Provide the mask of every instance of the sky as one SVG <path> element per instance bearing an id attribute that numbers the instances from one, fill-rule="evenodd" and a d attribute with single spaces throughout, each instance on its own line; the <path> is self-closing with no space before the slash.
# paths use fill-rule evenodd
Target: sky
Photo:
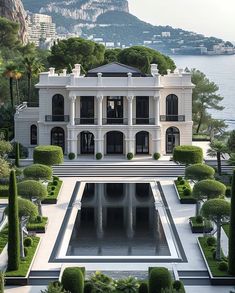
<path id="1" fill-rule="evenodd" d="M 167 25 L 192 31 L 203 34 L 207 36 L 212 36 L 219 37 L 223 39 L 235 42 L 235 0 L 128 0 L 131 13 L 143 20 L 156 25 Z"/>

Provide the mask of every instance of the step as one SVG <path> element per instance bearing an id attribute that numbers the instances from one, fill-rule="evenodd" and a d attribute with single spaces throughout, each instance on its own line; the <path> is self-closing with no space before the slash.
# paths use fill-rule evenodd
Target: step
<path id="1" fill-rule="evenodd" d="M 191 277 L 199 277 L 203 278 L 204 277 L 208 278 L 209 276 L 208 271 L 197 271 L 193 270 L 195 271 L 178 271 L 179 278 L 180 277 L 186 277 L 184 278 Z"/>

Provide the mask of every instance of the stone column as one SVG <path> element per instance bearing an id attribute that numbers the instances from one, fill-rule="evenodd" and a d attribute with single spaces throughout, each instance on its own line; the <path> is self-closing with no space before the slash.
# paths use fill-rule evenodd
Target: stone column
<path id="1" fill-rule="evenodd" d="M 155 124 L 156 126 L 160 126 L 160 96 L 154 96 L 154 108 Z"/>
<path id="2" fill-rule="evenodd" d="M 97 96 L 97 111 L 98 125 L 101 126 L 102 126 L 102 106 L 103 96 Z"/>
<path id="3" fill-rule="evenodd" d="M 75 108 L 76 96 L 72 96 L 71 98 L 70 96 L 70 125 L 73 126 L 75 125 Z"/>
<path id="4" fill-rule="evenodd" d="M 133 103 L 133 96 L 129 96 L 127 97 L 128 101 L 128 125 L 131 126 L 132 126 L 133 122 L 133 111 L 132 107 Z"/>

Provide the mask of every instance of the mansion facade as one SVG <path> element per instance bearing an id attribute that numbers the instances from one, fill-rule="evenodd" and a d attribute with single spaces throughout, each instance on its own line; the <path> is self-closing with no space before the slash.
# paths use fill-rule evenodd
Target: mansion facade
<path id="1" fill-rule="evenodd" d="M 161 76 L 158 71 L 157 65 L 151 64 L 151 74 L 147 75 L 135 68 L 117 63 L 112 63 L 91 70 L 85 75 L 81 75 L 80 65 L 76 64 L 71 74 L 67 74 L 66 70 L 59 74 L 55 74 L 55 69 L 51 67 L 49 72 L 40 73 L 39 83 L 35 86 L 39 89 L 39 107 L 29 107 L 26 102 L 17 107 L 15 118 L 15 140 L 29 148 L 33 148 L 37 145 L 58 145 L 62 147 L 65 154 L 73 153 L 77 156 L 82 155 L 94 155 L 100 152 L 103 156 L 107 155 L 120 154 L 125 155 L 129 153 L 152 155 L 157 152 L 163 155 L 172 153 L 174 147 L 178 145 L 192 144 L 192 92 L 193 86 L 190 73 L 177 68 L 172 74 L 169 69 L 166 75 Z"/>

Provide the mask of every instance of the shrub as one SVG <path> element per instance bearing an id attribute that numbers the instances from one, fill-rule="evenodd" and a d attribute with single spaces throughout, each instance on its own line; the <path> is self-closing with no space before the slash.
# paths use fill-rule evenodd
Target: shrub
<path id="1" fill-rule="evenodd" d="M 172 281 L 172 278 L 170 273 L 167 268 L 160 267 L 158 268 L 154 268 L 150 271 L 149 282 L 149 293 L 160 293 L 163 291 L 161 290 L 170 289 Z"/>
<path id="2" fill-rule="evenodd" d="M 9 176 L 10 172 L 10 166 L 8 162 L 3 158 L 0 157 L 0 178 L 5 178 Z M 6 181 L 8 181 L 7 179 Z"/>
<path id="3" fill-rule="evenodd" d="M 196 223 L 201 224 L 203 223 L 203 217 L 199 215 L 199 217 L 198 215 L 195 219 Z"/>
<path id="4" fill-rule="evenodd" d="M 33 165 L 26 167 L 23 172 L 25 177 L 28 178 L 30 178 L 36 180 L 50 180 L 52 177 L 52 168 L 46 165 L 38 164 L 33 164 Z"/>
<path id="5" fill-rule="evenodd" d="M 184 177 L 180 176 L 177 178 L 177 182 L 178 180 L 179 182 L 183 180 L 183 178 Z"/>
<path id="6" fill-rule="evenodd" d="M 29 247 L 24 247 L 24 253 L 25 257 L 27 257 L 29 249 L 27 248 Z"/>
<path id="7" fill-rule="evenodd" d="M 24 246 L 27 247 L 31 247 L 33 244 L 33 239 L 30 237 L 26 237 L 24 240 Z"/>
<path id="8" fill-rule="evenodd" d="M 189 188 L 185 188 L 183 191 L 183 195 L 186 196 L 190 196 L 191 194 L 191 190 Z"/>
<path id="9" fill-rule="evenodd" d="M 230 217 L 229 236 L 229 273 L 233 276 L 235 276 L 235 244 L 234 246 L 235 240 L 235 169 L 233 172 L 232 182 L 231 197 L 231 206 Z"/>
<path id="10" fill-rule="evenodd" d="M 76 267 L 72 267 L 70 268 L 66 268 L 63 273 L 61 282 L 65 290 L 69 291 L 72 293 L 83 293 L 84 289 L 84 277 L 82 272 L 80 268 Z"/>
<path id="11" fill-rule="evenodd" d="M 55 281 L 57 282 L 53 282 L 49 284 L 46 290 L 42 290 L 41 293 L 70 293 L 67 291 L 65 291 L 63 287 L 60 283 L 61 282 Z"/>
<path id="12" fill-rule="evenodd" d="M 58 181 L 56 180 L 54 180 L 53 183 L 54 186 L 57 186 L 58 185 Z"/>
<path id="13" fill-rule="evenodd" d="M 119 292 L 132 293 L 136 293 L 139 287 L 138 282 L 136 278 L 129 276 L 131 277 L 123 278 L 125 279 L 120 279 L 116 281 L 116 286 L 115 286 L 117 291 Z"/>
<path id="14" fill-rule="evenodd" d="M 94 289 L 94 292 L 101 292 L 110 293 L 114 291 L 115 289 L 115 285 L 113 279 L 105 275 L 100 272 L 97 272 L 93 274 L 90 279 L 90 283 L 91 283 Z"/>
<path id="15" fill-rule="evenodd" d="M 51 193 L 50 191 L 50 195 L 53 196 L 54 194 L 53 190 Z"/>
<path id="16" fill-rule="evenodd" d="M 221 263 L 220 261 L 218 268 L 219 270 L 224 272 L 228 271 L 228 263 L 224 261 L 222 261 Z"/>
<path id="17" fill-rule="evenodd" d="M 134 156 L 133 153 L 128 153 L 127 155 L 127 159 L 130 160 L 132 160 Z"/>
<path id="18" fill-rule="evenodd" d="M 36 222 L 38 223 L 42 223 L 43 217 L 39 215 L 36 217 Z"/>
<path id="19" fill-rule="evenodd" d="M 185 293 L 184 285 L 181 281 L 177 280 L 175 280 L 172 285 L 173 289 L 177 291 L 177 292 L 184 293 Z"/>
<path id="20" fill-rule="evenodd" d="M 35 147 L 33 155 L 34 163 L 40 164 L 49 165 L 49 166 L 63 163 L 63 153 L 62 148 L 58 146 L 54 146 L 50 145 L 51 146 L 41 146 Z"/>
<path id="21" fill-rule="evenodd" d="M 74 160 L 76 156 L 75 155 L 74 153 L 69 153 L 68 156 L 69 160 Z"/>
<path id="22" fill-rule="evenodd" d="M 203 152 L 201 148 L 199 147 L 194 146 L 182 145 L 183 146 L 178 146 L 174 148 L 173 155 L 173 160 L 182 164 L 184 164 L 188 165 L 193 164 L 202 163 L 203 159 Z"/>
<path id="23" fill-rule="evenodd" d="M 103 156 L 102 155 L 101 153 L 97 153 L 96 155 L 96 159 L 99 160 L 101 160 Z"/>
<path id="24" fill-rule="evenodd" d="M 91 283 L 85 283 L 84 288 L 84 293 L 92 293 L 93 291 L 93 287 Z"/>
<path id="25" fill-rule="evenodd" d="M 53 181 L 59 181 L 60 180 L 58 176 L 53 176 Z"/>
<path id="26" fill-rule="evenodd" d="M 213 168 L 205 164 L 204 164 L 198 163 L 200 164 L 195 164 L 187 167 L 185 170 L 185 177 L 188 179 L 199 181 L 205 179 L 213 179 L 214 177 L 215 172 Z"/>
<path id="27" fill-rule="evenodd" d="M 53 187 L 52 185 L 51 190 L 54 191 L 56 187 L 54 185 Z"/>
<path id="28" fill-rule="evenodd" d="M 4 275 L 0 270 L 0 293 L 4 293 Z"/>
<path id="29" fill-rule="evenodd" d="M 138 293 L 148 293 L 148 287 L 147 283 L 144 283 L 144 282 L 140 284 L 139 288 Z"/>
<path id="30" fill-rule="evenodd" d="M 200 181 L 194 185 L 193 192 L 194 197 L 199 199 L 208 198 L 206 199 L 216 198 L 220 196 L 224 196 L 226 188 L 225 185 L 217 181 L 208 179 L 206 180 L 204 180 Z"/>
<path id="31" fill-rule="evenodd" d="M 154 153 L 153 157 L 155 161 L 156 160 L 159 160 L 161 156 L 160 153 Z"/>
<path id="32" fill-rule="evenodd" d="M 212 237 L 208 237 L 206 241 L 207 245 L 210 246 L 215 246 L 216 244 L 216 238 L 211 236 Z"/>
<path id="33" fill-rule="evenodd" d="M 225 196 L 227 197 L 231 197 L 231 187 L 229 186 L 226 187 Z"/>
<path id="34" fill-rule="evenodd" d="M 11 143 L 8 141 L 0 139 L 0 156 L 3 156 L 11 152 L 13 148 L 12 147 Z"/>
<path id="35" fill-rule="evenodd" d="M 185 184 L 185 180 L 182 179 L 179 183 L 180 185 L 184 185 Z"/>
<path id="36" fill-rule="evenodd" d="M 37 181 L 33 180 L 25 180 L 27 181 L 23 181 L 17 184 L 18 190 L 18 194 L 23 197 L 31 199 L 34 198 L 41 199 L 45 198 L 48 194 L 47 195 L 47 190 L 45 186 L 41 183 Z"/>
<path id="37" fill-rule="evenodd" d="M 9 189 L 8 210 L 8 270 L 11 271 L 18 270 L 20 261 L 20 243 L 19 222 L 18 210 L 17 189 L 15 171 L 11 171 L 10 176 Z"/>

